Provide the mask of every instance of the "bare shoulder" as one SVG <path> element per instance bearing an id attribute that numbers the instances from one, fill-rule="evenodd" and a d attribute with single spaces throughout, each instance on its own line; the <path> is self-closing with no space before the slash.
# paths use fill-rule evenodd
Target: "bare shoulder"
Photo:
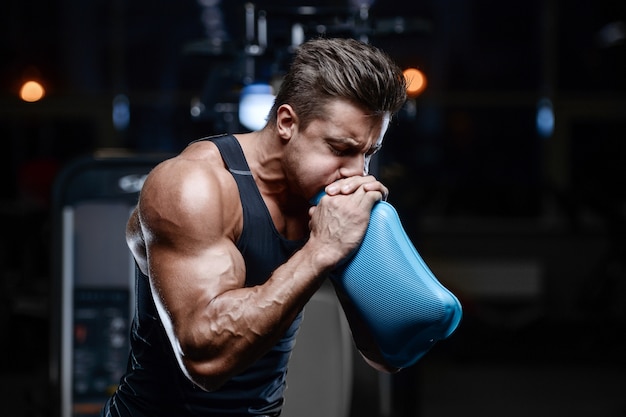
<path id="1" fill-rule="evenodd" d="M 233 191 L 236 187 L 236 183 L 224 164 L 217 147 L 208 141 L 193 143 L 177 156 L 162 162 L 153 169 L 144 183 L 138 207 L 140 220 L 144 228 L 175 236 L 180 233 L 185 233 L 187 239 L 193 238 L 196 233 L 202 231 L 201 236 L 207 236 L 207 232 L 213 232 L 222 235 L 226 234 L 233 238 L 238 234 L 238 221 L 241 210 L 238 193 Z"/>

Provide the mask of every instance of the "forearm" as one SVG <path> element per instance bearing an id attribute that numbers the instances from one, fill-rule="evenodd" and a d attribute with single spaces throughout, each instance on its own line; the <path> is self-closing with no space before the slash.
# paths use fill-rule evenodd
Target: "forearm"
<path id="1" fill-rule="evenodd" d="M 195 320 L 195 325 L 185 327 L 189 333 L 177 335 L 181 345 L 183 363 L 191 379 L 204 388 L 210 390 L 219 386 L 234 375 L 242 371 L 274 346 L 287 330 L 304 306 L 319 288 L 325 278 L 328 267 L 316 260 L 316 253 L 312 248 L 305 246 L 291 257 L 287 262 L 276 269 L 265 284 L 252 287 L 236 288 L 224 292 L 211 300 Z"/>

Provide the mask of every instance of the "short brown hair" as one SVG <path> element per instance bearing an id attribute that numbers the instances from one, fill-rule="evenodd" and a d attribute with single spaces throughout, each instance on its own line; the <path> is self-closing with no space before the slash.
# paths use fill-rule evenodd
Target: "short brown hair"
<path id="1" fill-rule="evenodd" d="M 275 125 L 278 107 L 284 104 L 290 104 L 299 118 L 301 129 L 305 129 L 312 120 L 324 117 L 325 105 L 332 99 L 345 99 L 372 112 L 373 114 L 394 113 L 398 111 L 406 100 L 406 82 L 401 70 L 383 51 L 369 44 L 349 38 L 315 38 L 304 43 L 297 49 L 289 70 L 282 83 L 269 115 L 269 125 Z"/>

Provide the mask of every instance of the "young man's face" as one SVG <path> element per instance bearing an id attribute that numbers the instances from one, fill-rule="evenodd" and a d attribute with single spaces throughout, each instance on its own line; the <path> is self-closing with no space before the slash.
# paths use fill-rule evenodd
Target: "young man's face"
<path id="1" fill-rule="evenodd" d="M 342 100 L 335 100 L 326 105 L 326 118 L 312 120 L 304 131 L 300 131 L 296 122 L 285 151 L 284 168 L 292 187 L 296 187 L 304 197 L 311 198 L 327 185 L 339 179 L 366 174 L 370 157 L 380 149 L 389 118 L 388 116 L 374 116 L 352 103 Z"/>

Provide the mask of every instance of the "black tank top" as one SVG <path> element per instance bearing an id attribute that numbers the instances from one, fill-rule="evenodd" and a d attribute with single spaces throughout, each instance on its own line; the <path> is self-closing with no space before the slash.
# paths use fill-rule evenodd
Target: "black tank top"
<path id="1" fill-rule="evenodd" d="M 208 393 L 189 381 L 180 370 L 156 310 L 152 297 L 148 278 L 136 267 L 136 309 L 131 331 L 131 350 L 127 369 L 116 392 L 108 401 L 102 412 L 102 416 L 139 417 L 225 416 L 278 415 L 282 406 L 288 359 L 294 345 L 302 314 L 297 317 L 281 340 L 265 355 L 245 371 L 232 379 L 218 390 Z M 225 163 L 237 182 L 243 210 L 243 231 L 236 245 L 244 257 L 246 268 L 246 287 L 264 283 L 275 269 L 284 262 L 303 245 L 304 241 L 290 241 L 282 237 L 275 228 L 267 208 L 255 183 L 238 141 L 231 134 L 201 139 L 213 141 L 218 147 Z"/>

